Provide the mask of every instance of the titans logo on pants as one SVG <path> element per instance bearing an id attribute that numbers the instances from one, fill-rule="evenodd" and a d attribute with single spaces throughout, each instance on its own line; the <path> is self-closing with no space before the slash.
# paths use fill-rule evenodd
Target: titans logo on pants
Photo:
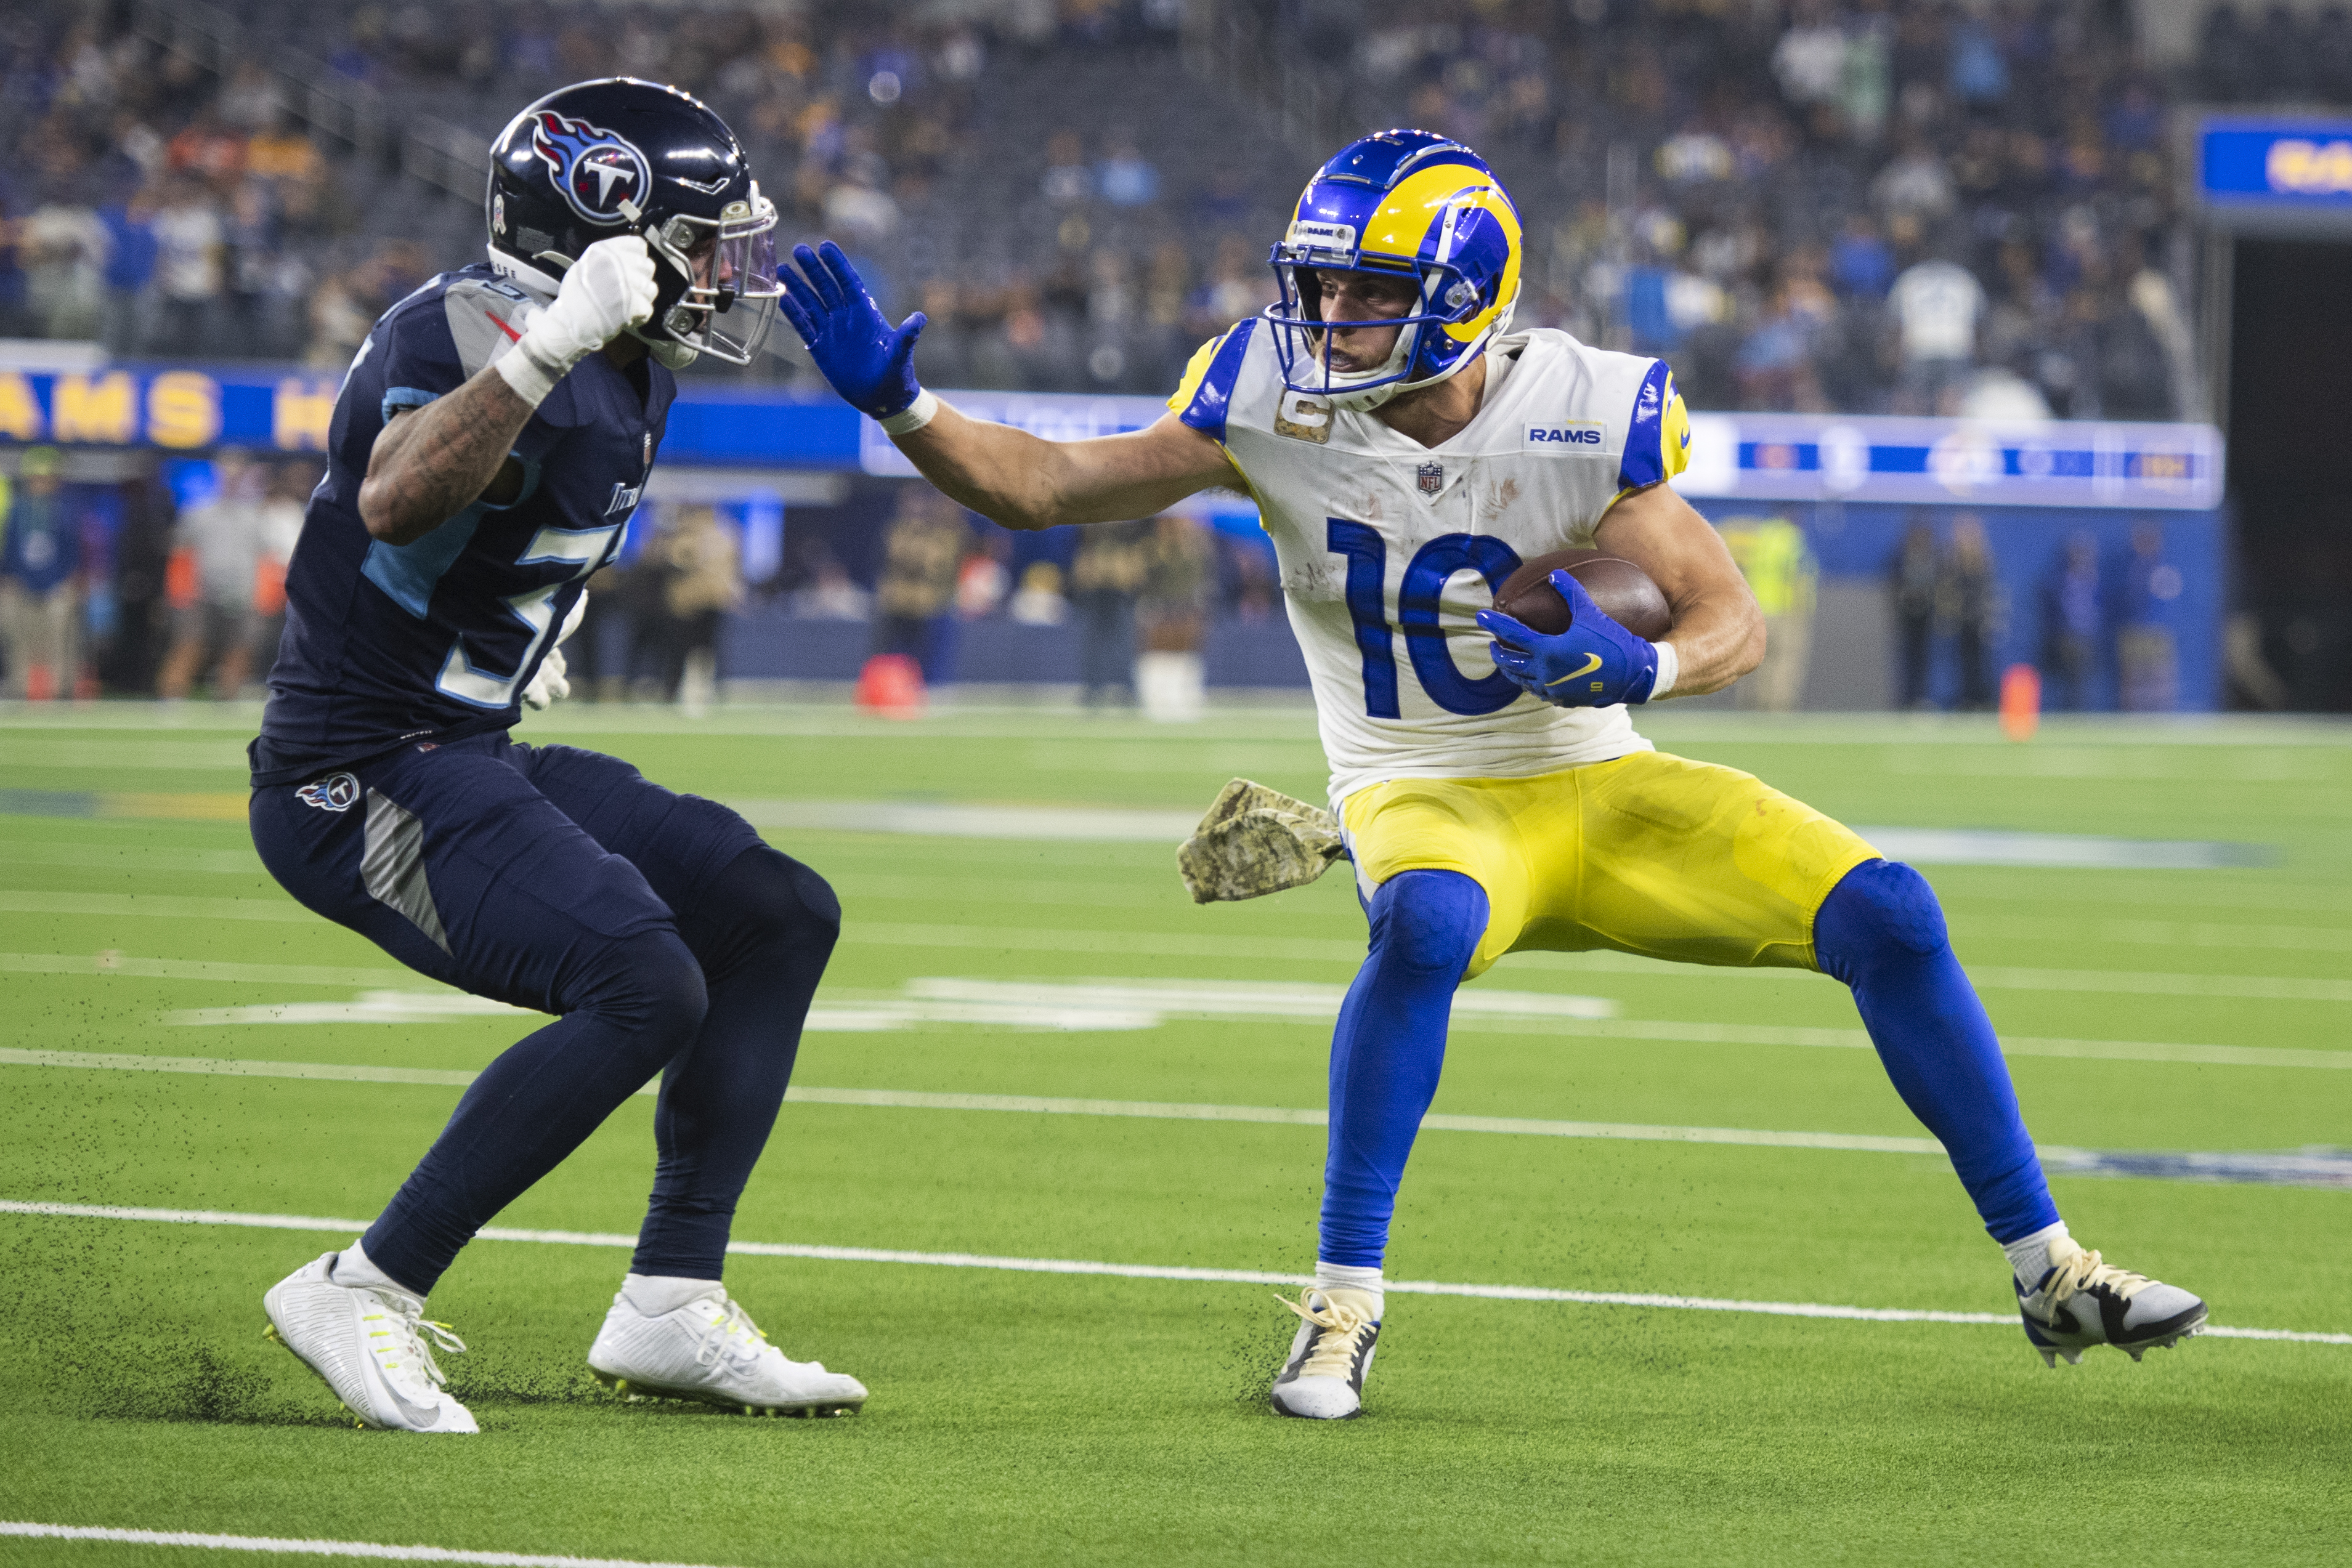
<path id="1" fill-rule="evenodd" d="M 344 770 L 297 788 L 295 794 L 303 803 L 313 808 L 339 813 L 348 810 L 360 800 L 361 787 L 356 776 Z"/>
<path id="2" fill-rule="evenodd" d="M 651 173 L 644 154 L 627 140 L 582 120 L 569 118 L 550 110 L 539 114 L 533 126 L 532 149 L 546 164 L 569 204 L 586 220 L 603 226 L 625 222 L 622 202 L 642 206 L 647 197 Z"/>

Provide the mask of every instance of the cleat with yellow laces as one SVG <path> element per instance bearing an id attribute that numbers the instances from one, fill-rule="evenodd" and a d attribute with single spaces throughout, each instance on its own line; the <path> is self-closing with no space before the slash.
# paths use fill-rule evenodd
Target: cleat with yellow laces
<path id="1" fill-rule="evenodd" d="M 423 1301 L 396 1290 L 339 1285 L 332 1275 L 339 1254 L 331 1252 L 295 1271 L 266 1292 L 263 1303 L 270 1322 L 267 1336 L 278 1342 L 324 1381 L 360 1427 L 433 1433 L 475 1433 L 479 1429 L 469 1411 L 449 1394 L 427 1339 L 447 1351 L 463 1352 L 466 1347 L 446 1324 L 422 1319 Z"/>
<path id="2" fill-rule="evenodd" d="M 2063 1234 L 2050 1244 L 2049 1266 L 2030 1292 L 2021 1281 L 2015 1285 L 2025 1333 L 2046 1364 L 2053 1368 L 2062 1355 L 2069 1364 L 2079 1364 L 2084 1350 L 2105 1343 L 2124 1351 L 2137 1363 L 2149 1348 L 2169 1347 L 2203 1329 L 2209 1312 L 2205 1302 L 2184 1290 L 2106 1264 L 2096 1250 L 2086 1249 Z"/>
<path id="3" fill-rule="evenodd" d="M 856 1377 L 828 1371 L 821 1362 L 798 1363 L 786 1358 L 715 1280 L 706 1291 L 667 1312 L 649 1314 L 630 1300 L 626 1290 L 618 1292 L 587 1358 L 596 1380 L 626 1398 L 669 1397 L 700 1401 L 749 1416 L 829 1416 L 856 1413 L 869 1394 Z"/>
<path id="4" fill-rule="evenodd" d="M 1280 1415 L 1312 1419 L 1349 1419 L 1360 1414 L 1362 1385 L 1371 1364 L 1381 1327 L 1376 1298 L 1369 1291 L 1336 1286 L 1304 1290 L 1299 1301 L 1276 1298 L 1302 1319 L 1288 1356 L 1276 1378 L 1270 1395 L 1272 1406 Z"/>

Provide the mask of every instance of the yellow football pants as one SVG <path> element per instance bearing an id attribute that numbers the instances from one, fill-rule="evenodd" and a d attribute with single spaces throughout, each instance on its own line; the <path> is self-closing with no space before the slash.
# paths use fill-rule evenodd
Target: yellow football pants
<path id="1" fill-rule="evenodd" d="M 1475 977 L 1508 951 L 1612 949 L 1661 958 L 1715 965 L 1815 967 L 1811 924 L 1822 903 L 1847 872 L 1879 853 L 1851 830 L 1742 772 L 1653 751 L 1525 779 L 1398 779 L 1348 796 L 1341 814 L 1365 894 L 1402 871 L 1427 869 L 1455 871 L 1479 883 L 1490 903 L 1490 921 L 1465 976 Z"/>

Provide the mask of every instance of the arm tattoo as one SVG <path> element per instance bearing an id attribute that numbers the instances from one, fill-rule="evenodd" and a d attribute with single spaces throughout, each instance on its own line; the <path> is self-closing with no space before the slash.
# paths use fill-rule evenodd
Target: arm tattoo
<path id="1" fill-rule="evenodd" d="M 393 544 L 412 543 L 479 499 L 495 480 L 516 439 L 534 413 L 492 368 L 487 368 L 455 391 L 415 411 L 397 416 L 377 435 L 361 495 L 361 513 L 372 535 Z"/>

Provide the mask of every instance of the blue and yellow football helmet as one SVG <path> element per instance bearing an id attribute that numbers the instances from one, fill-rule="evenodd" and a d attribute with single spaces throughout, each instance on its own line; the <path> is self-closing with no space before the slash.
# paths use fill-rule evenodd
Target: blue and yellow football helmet
<path id="1" fill-rule="evenodd" d="M 1369 410 L 1404 392 L 1442 382 L 1471 363 L 1507 328 L 1519 292 L 1522 257 L 1521 224 L 1511 199 L 1483 160 L 1467 147 L 1431 132 L 1399 128 L 1363 138 L 1344 148 L 1318 172 L 1301 195 L 1285 239 L 1271 251 L 1282 298 L 1265 312 L 1287 387 L 1353 410 Z M 1419 307 L 1392 322 L 1402 329 L 1387 363 L 1365 372 L 1334 368 L 1316 273 L 1324 269 L 1394 273 L 1415 280 Z"/>

